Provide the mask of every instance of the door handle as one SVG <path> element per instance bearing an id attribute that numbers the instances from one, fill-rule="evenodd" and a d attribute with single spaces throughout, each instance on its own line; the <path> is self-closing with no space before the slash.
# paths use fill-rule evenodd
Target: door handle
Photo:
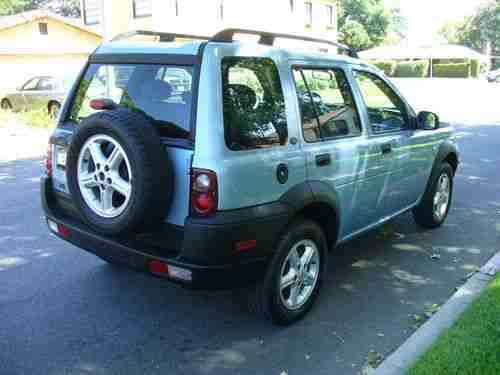
<path id="1" fill-rule="evenodd" d="M 315 159 L 316 163 L 316 165 L 320 167 L 329 165 L 331 162 L 331 155 L 329 154 L 323 154 L 319 155 L 316 155 Z"/>
<path id="2" fill-rule="evenodd" d="M 392 147 L 390 143 L 385 143 L 387 144 L 382 144 L 381 146 L 381 150 L 382 154 L 386 154 L 391 153 L 392 149 Z"/>

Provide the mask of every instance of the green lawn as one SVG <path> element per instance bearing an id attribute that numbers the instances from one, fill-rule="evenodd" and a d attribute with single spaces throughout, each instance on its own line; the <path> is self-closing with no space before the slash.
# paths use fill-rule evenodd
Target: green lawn
<path id="1" fill-rule="evenodd" d="M 441 335 L 437 341 L 419 360 L 409 371 L 407 375 L 500 375 L 500 274 L 480 296 L 464 313 L 455 324 Z"/>
<path id="2" fill-rule="evenodd" d="M 7 123 L 43 128 L 47 128 L 53 126 L 54 120 L 50 118 L 46 110 L 37 110 L 25 112 L 20 112 L 16 113 L 8 111 L 4 111 L 0 110 L 0 127 L 9 124 Z"/>

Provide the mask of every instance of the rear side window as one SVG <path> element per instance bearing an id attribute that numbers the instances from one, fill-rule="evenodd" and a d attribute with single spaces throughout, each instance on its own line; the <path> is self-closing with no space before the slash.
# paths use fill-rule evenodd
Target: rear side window
<path id="1" fill-rule="evenodd" d="M 313 142 L 341 137 L 356 136 L 361 134 L 361 124 L 359 116 L 350 87 L 345 74 L 341 69 L 323 69 L 295 68 L 294 75 L 298 98 L 301 110 L 304 139 L 308 142 Z"/>
<path id="2" fill-rule="evenodd" d="M 288 140 L 288 134 L 284 96 L 277 67 L 271 59 L 265 58 L 235 57 L 226 57 L 222 59 L 223 105 L 224 127 L 225 140 L 228 147 L 233 150 L 245 150 L 286 145 Z"/>
<path id="3" fill-rule="evenodd" d="M 189 66 L 173 66 L 140 64 L 136 65 L 122 64 L 113 65 L 91 64 L 80 84 L 70 112 L 70 120 L 78 123 L 91 114 L 97 112 L 91 105 L 93 99 L 109 99 L 113 101 L 117 108 L 125 108 L 142 113 L 156 126 L 162 136 L 177 138 L 189 138 L 190 132 L 192 97 L 192 80 L 193 68 Z"/>

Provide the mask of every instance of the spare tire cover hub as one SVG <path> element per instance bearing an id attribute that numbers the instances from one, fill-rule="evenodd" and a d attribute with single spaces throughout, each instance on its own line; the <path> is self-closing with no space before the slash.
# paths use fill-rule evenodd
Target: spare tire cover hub
<path id="1" fill-rule="evenodd" d="M 132 192 L 132 184 L 133 172 L 127 155 L 122 147 L 116 139 L 104 134 L 98 134 L 89 138 L 81 148 L 78 159 L 78 169 L 77 173 L 78 183 L 83 199 L 88 206 L 95 214 L 105 218 L 113 218 L 118 216 L 123 213 L 129 203 Z"/>

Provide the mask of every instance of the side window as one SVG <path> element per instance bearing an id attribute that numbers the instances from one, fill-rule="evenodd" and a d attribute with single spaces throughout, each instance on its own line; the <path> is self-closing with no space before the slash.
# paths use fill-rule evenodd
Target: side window
<path id="1" fill-rule="evenodd" d="M 46 91 L 51 91 L 56 89 L 56 81 L 52 78 L 41 78 L 37 86 L 37 90 Z"/>
<path id="2" fill-rule="evenodd" d="M 225 140 L 228 147 L 233 150 L 244 150 L 286 145 L 288 140 L 288 132 L 284 96 L 277 67 L 271 59 L 265 58 L 239 57 L 226 57 L 222 59 L 223 105 L 224 127 Z"/>
<path id="3" fill-rule="evenodd" d="M 30 90 L 35 90 L 38 84 L 39 80 L 39 78 L 33 78 L 24 84 L 22 88 L 23 91 Z"/>
<path id="4" fill-rule="evenodd" d="M 362 133 L 360 119 L 346 75 L 341 69 L 321 69 L 295 68 L 294 75 L 299 103 L 301 110 L 304 139 L 309 142 L 349 136 L 358 136 Z"/>
<path id="5" fill-rule="evenodd" d="M 355 71 L 354 75 L 363 97 L 368 112 L 371 128 L 374 133 L 381 133 L 391 131 L 398 131 L 407 128 L 408 120 L 408 116 L 406 106 L 400 97 L 379 77 L 374 74 L 362 71 Z"/>

